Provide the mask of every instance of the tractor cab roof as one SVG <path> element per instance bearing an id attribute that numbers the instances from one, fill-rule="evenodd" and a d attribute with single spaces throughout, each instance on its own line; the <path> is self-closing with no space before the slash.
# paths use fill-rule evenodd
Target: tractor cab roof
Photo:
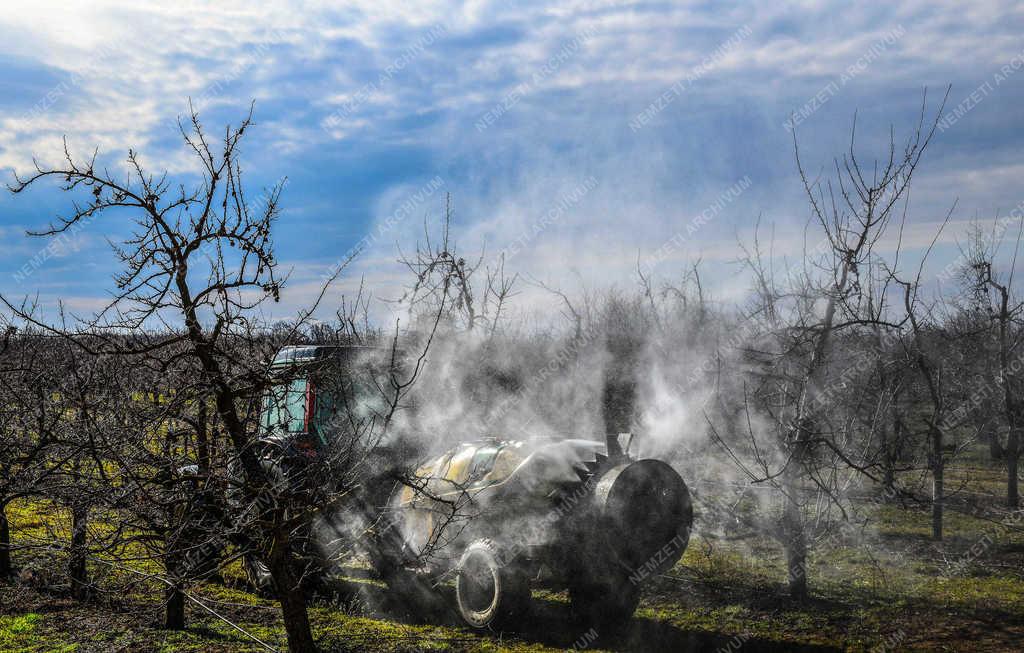
<path id="1" fill-rule="evenodd" d="M 277 368 L 305 364 L 328 359 L 345 359 L 365 353 L 391 351 L 387 348 L 361 345 L 317 345 L 291 345 L 282 347 L 276 355 L 271 366 Z"/>

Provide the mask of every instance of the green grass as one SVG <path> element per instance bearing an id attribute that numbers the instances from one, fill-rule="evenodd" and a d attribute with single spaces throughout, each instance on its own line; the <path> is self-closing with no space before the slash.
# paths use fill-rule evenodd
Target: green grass
<path id="1" fill-rule="evenodd" d="M 709 556 L 695 547 L 688 550 L 680 569 L 698 574 L 708 591 L 690 604 L 673 602 L 670 595 L 652 610 L 654 617 L 686 627 L 718 632 L 749 633 L 774 640 L 834 645 L 856 650 L 882 645 L 891 634 L 903 631 L 902 646 L 926 649 L 941 646 L 952 631 L 954 638 L 977 630 L 979 634 L 950 647 L 957 650 L 1013 650 L 1024 640 L 1024 533 L 1003 528 L 989 520 L 951 511 L 947 514 L 945 542 L 931 542 L 930 512 L 883 505 L 876 513 L 876 525 L 861 542 L 822 548 L 811 554 L 809 576 L 815 600 L 805 606 L 788 604 L 780 590 L 785 566 L 779 548 L 721 545 Z M 991 622 L 1019 624 L 1013 633 L 1003 633 L 1016 644 L 997 639 L 991 642 L 984 637 L 1000 637 L 984 624 Z M 986 540 L 988 544 L 974 563 L 951 573 L 949 563 L 971 557 L 971 548 Z M 778 598 L 767 605 L 750 597 L 759 594 Z M 747 590 L 724 595 L 721 589 L 739 586 Z"/>
<path id="2" fill-rule="evenodd" d="M 822 645 L 862 652 L 897 641 L 899 650 L 1022 650 L 1024 641 L 1024 532 L 1000 527 L 1002 470 L 973 460 L 950 470 L 949 477 L 972 493 L 954 501 L 946 514 L 944 542 L 932 542 L 930 513 L 924 508 L 863 504 L 871 526 L 832 545 L 815 547 L 808 564 L 813 600 L 803 605 L 789 601 L 784 589 L 785 561 L 778 543 L 763 539 L 732 542 L 694 536 L 682 560 L 666 578 L 655 579 L 646 590 L 630 632 L 623 639 L 599 638 L 588 650 L 620 650 L 656 641 L 678 648 L 695 641 L 706 650 L 724 647 L 733 637 L 742 638 L 743 650 L 757 650 L 757 643 L 774 643 L 783 650 L 798 645 Z M 69 628 L 109 608 L 82 605 L 36 593 L 30 601 L 24 590 L 0 584 L 0 639 L 0 651 L 72 651 L 77 642 L 90 650 L 124 648 L 131 650 L 242 652 L 264 650 L 241 633 L 193 605 L 189 609 L 189 630 L 175 634 L 155 628 L 160 616 L 158 587 L 143 583 L 121 598 L 129 612 L 105 620 L 102 627 Z M 380 585 L 353 577 L 346 585 L 358 599 L 335 605 L 317 603 L 310 609 L 315 633 L 326 650 L 418 651 L 435 650 L 539 652 L 565 650 L 579 636 L 568 624 L 565 592 L 536 591 L 534 614 L 522 631 L 501 636 L 464 629 L 449 617 L 424 619 L 380 609 Z M 241 589 L 242 573 L 237 561 L 222 572 L 227 584 L 206 584 L 194 592 L 250 633 L 282 649 L 286 640 L 275 602 Z M 17 501 L 8 508 L 16 543 L 36 542 L 65 531 L 66 511 L 43 502 Z M 15 551 L 15 565 L 25 566 L 42 554 L 36 550 Z M 60 555 L 48 554 L 49 565 L 60 572 Z"/>
<path id="3" fill-rule="evenodd" d="M 64 644 L 48 636 L 40 637 L 40 628 L 44 620 L 40 614 L 30 612 L 25 614 L 14 616 L 0 616 L 0 652 L 7 653 L 72 653 L 78 650 L 78 644 Z"/>

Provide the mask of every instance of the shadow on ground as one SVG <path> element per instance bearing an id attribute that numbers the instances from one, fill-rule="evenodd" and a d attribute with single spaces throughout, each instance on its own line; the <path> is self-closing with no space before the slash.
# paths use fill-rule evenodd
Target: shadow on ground
<path id="1" fill-rule="evenodd" d="M 565 602 L 535 597 L 529 614 L 514 628 L 502 632 L 472 631 L 484 636 L 492 636 L 495 640 L 513 638 L 528 644 L 532 643 L 560 649 L 582 649 L 597 648 L 617 651 L 690 652 L 722 651 L 730 653 L 741 650 L 745 653 L 774 653 L 778 652 L 821 653 L 841 650 L 833 647 L 799 644 L 697 630 L 685 630 L 670 624 L 636 616 L 626 625 L 615 632 L 602 628 L 600 624 L 584 625 L 575 623 Z M 393 595 L 382 587 L 342 580 L 338 580 L 333 588 L 340 600 L 352 602 L 355 597 L 376 616 L 408 624 L 429 624 L 465 628 L 454 609 L 454 598 L 450 589 L 443 589 L 432 597 L 413 602 Z"/>

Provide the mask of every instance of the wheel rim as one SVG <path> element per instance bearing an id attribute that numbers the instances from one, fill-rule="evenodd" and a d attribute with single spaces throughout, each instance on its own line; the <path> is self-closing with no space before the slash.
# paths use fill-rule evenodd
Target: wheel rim
<path id="1" fill-rule="evenodd" d="M 480 556 L 471 556 L 464 562 L 457 579 L 460 602 L 465 609 L 475 621 L 480 621 L 491 611 L 496 601 L 497 587 L 497 579 L 493 569 Z"/>

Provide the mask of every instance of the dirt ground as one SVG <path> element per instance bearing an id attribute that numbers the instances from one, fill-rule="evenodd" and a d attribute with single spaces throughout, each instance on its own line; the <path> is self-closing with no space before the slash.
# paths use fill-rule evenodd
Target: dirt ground
<path id="1" fill-rule="evenodd" d="M 452 610 L 453 601 L 443 593 L 429 606 L 407 606 L 392 600 L 383 586 L 358 568 L 345 569 L 332 584 L 331 596 L 318 598 L 311 611 L 316 635 L 324 651 L 412 651 L 435 650 L 484 651 L 550 651 L 571 649 L 601 651 L 941 651 L 1024 651 L 1024 518 L 998 507 L 999 475 L 990 469 L 960 469 L 974 487 L 950 505 L 944 542 L 932 542 L 926 509 L 894 505 L 881 507 L 873 517 L 873 527 L 853 541 L 838 541 L 815 551 L 808 571 L 813 598 L 804 604 L 788 600 L 783 585 L 785 566 L 778 545 L 768 541 L 727 542 L 695 534 L 682 561 L 667 574 L 652 580 L 631 623 L 622 632 L 573 625 L 564 593 L 534 591 L 533 609 L 516 630 L 482 633 L 463 627 Z M 34 570 L 19 580 L 0 583 L 0 652 L 203 651 L 227 652 L 285 650 L 285 638 L 274 601 L 249 592 L 238 568 L 227 568 L 221 581 L 192 588 L 186 631 L 162 631 L 160 591 L 143 580 L 124 593 L 102 593 L 87 604 L 72 600 L 60 582 L 59 555 L 30 547 L 13 552 L 16 567 Z M 49 522 L 62 518 L 58 510 L 26 502 L 10 508 L 15 544 L 41 541 L 55 533 Z"/>

